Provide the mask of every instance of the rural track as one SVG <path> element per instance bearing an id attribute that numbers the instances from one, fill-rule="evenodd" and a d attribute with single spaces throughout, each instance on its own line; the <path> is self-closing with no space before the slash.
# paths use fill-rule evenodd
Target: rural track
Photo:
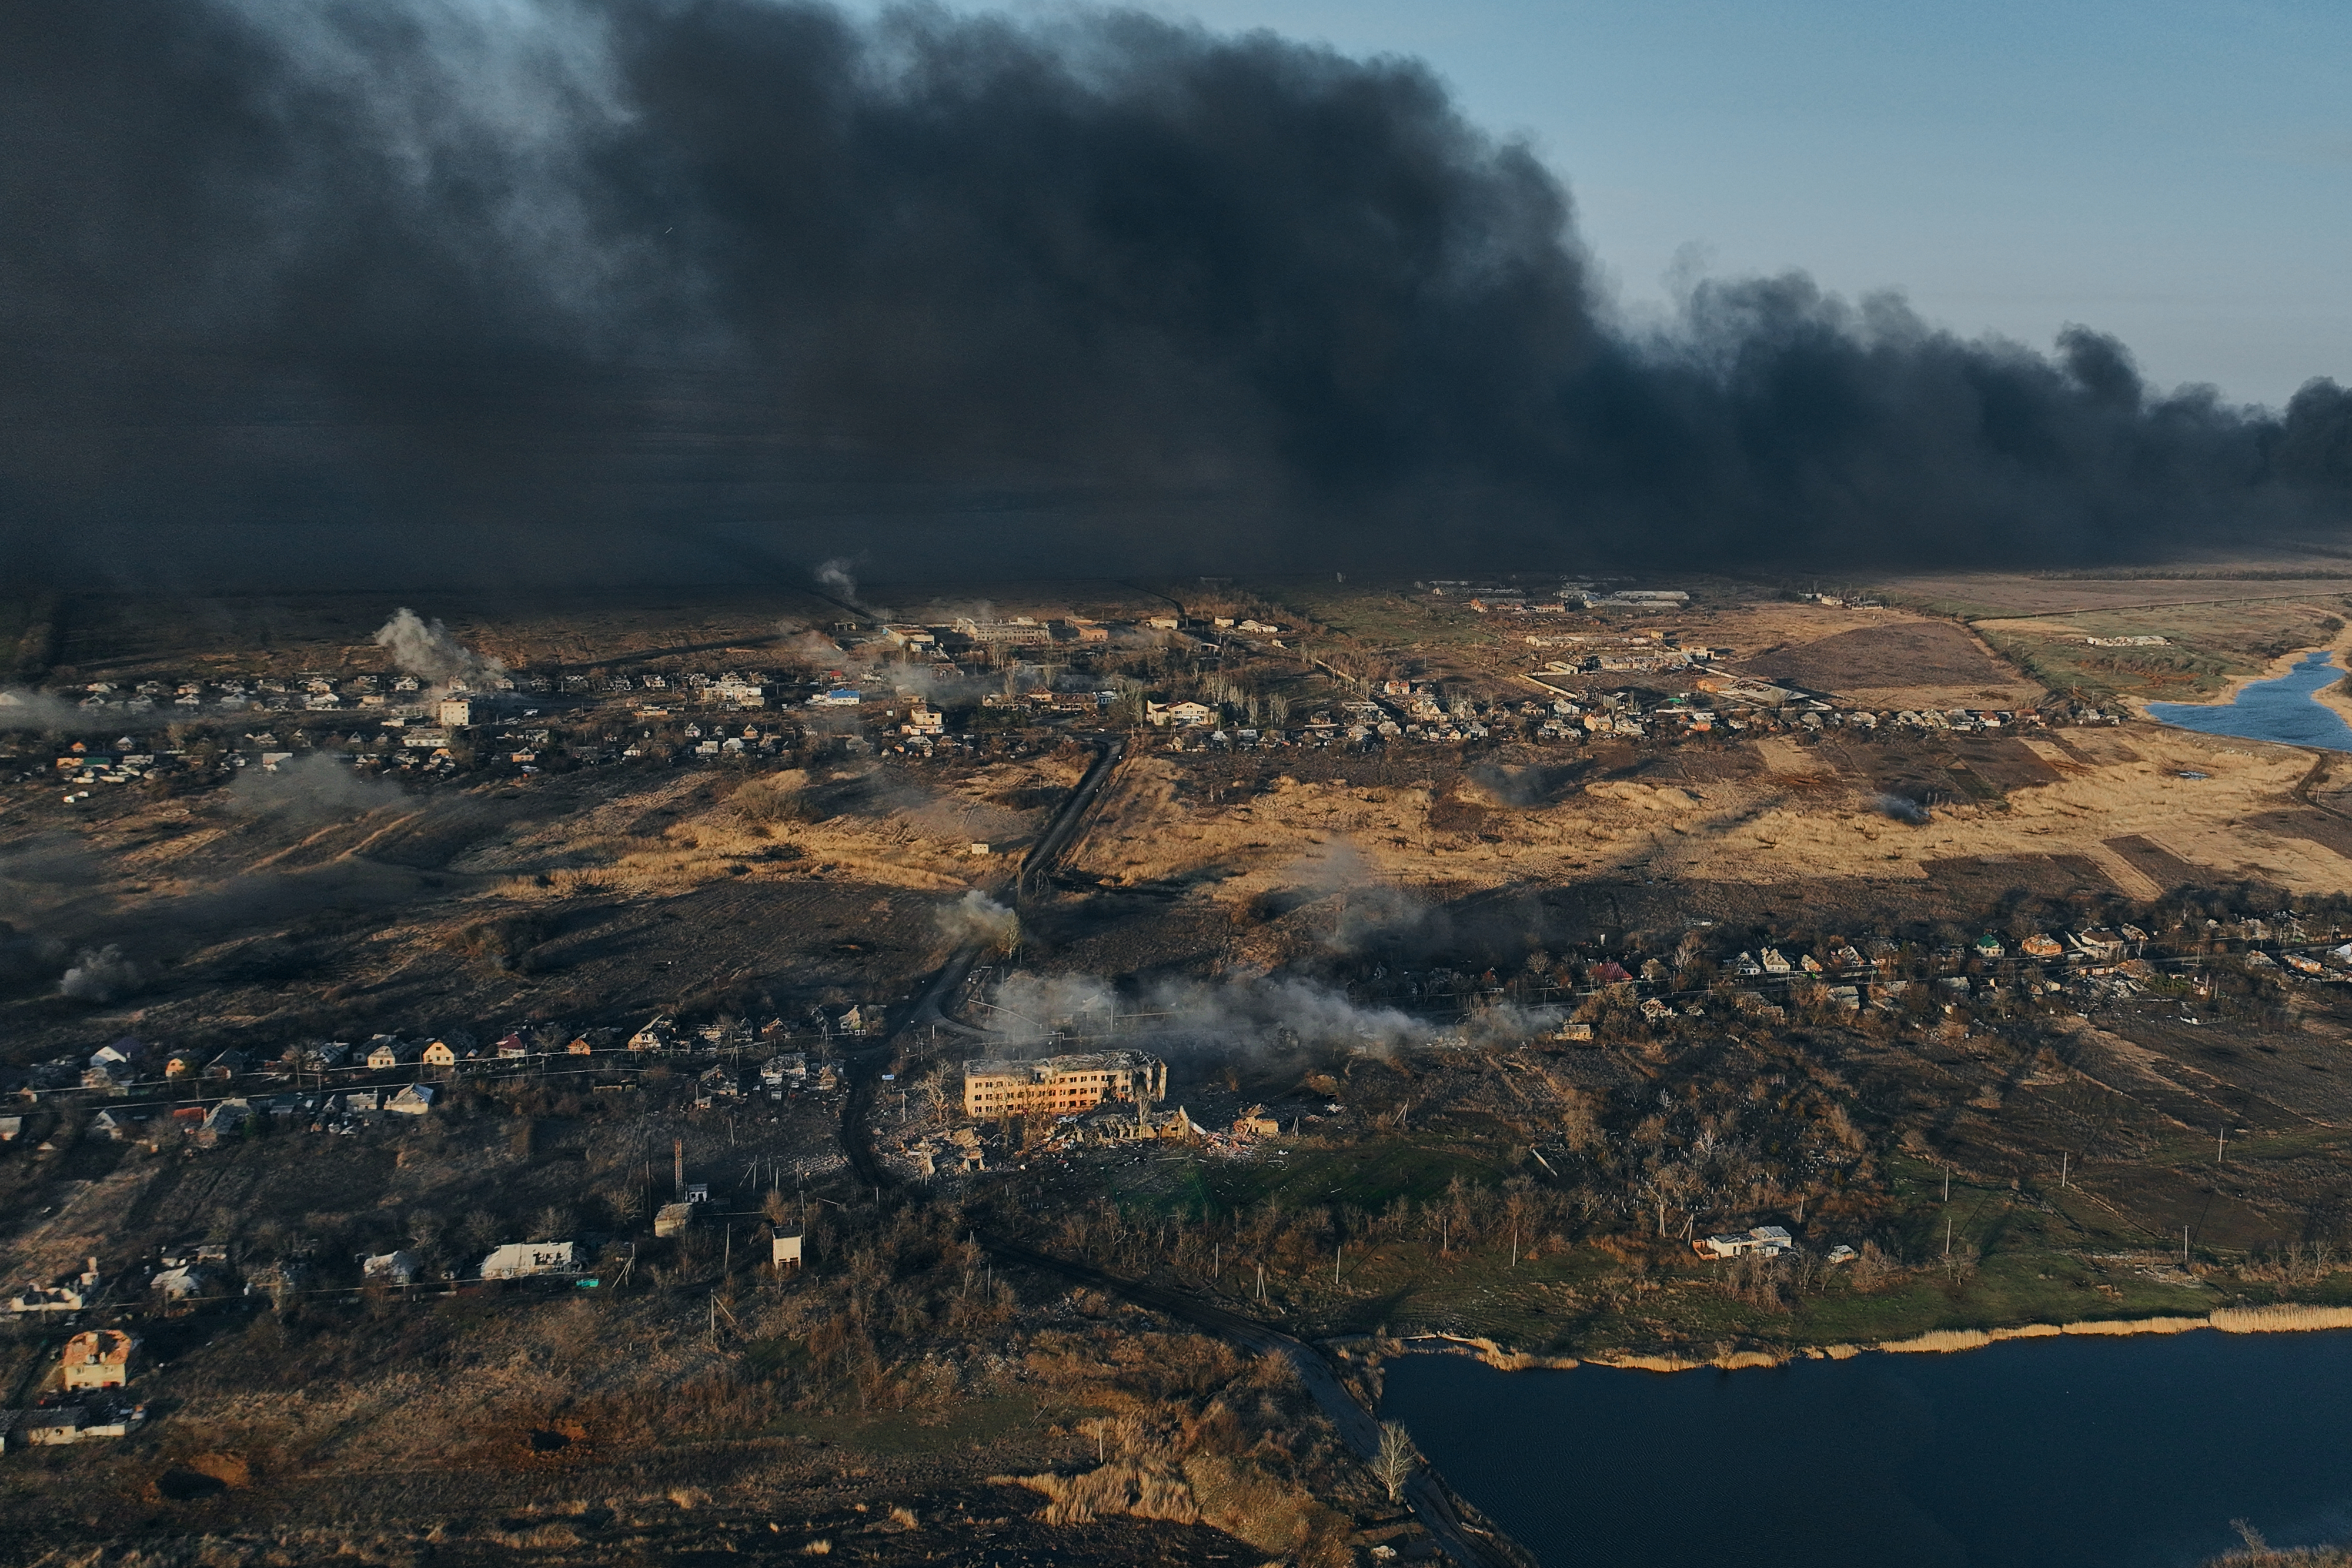
<path id="1" fill-rule="evenodd" d="M 1015 885 L 1016 909 L 1034 877 L 1046 875 L 1075 838 L 1078 827 L 1125 753 L 1126 742 L 1108 736 L 1096 745 L 1097 757 L 1054 819 L 1024 860 Z"/>
<path id="2" fill-rule="evenodd" d="M 1278 1354 L 1287 1360 L 1352 1452 L 1368 1464 L 1380 1449 L 1381 1427 L 1374 1416 L 1348 1390 L 1326 1357 L 1309 1343 L 1262 1322 L 1177 1291 L 1121 1278 L 1083 1262 L 1061 1259 L 984 1230 L 975 1238 L 992 1255 L 1101 1290 L 1187 1322 L 1257 1354 Z M 1466 1505 L 1424 1461 L 1403 1489 L 1406 1503 L 1440 1547 L 1462 1568 L 1530 1568 L 1533 1558 L 1500 1532 L 1469 1522 Z"/>
<path id="3" fill-rule="evenodd" d="M 2352 815 L 2334 807 L 2323 804 L 2313 798 L 2314 790 L 2326 780 L 2330 759 L 2328 753 L 2321 752 L 2315 755 L 2311 767 L 2291 790 L 2293 798 L 2308 808 L 2340 820 L 2352 821 Z"/>

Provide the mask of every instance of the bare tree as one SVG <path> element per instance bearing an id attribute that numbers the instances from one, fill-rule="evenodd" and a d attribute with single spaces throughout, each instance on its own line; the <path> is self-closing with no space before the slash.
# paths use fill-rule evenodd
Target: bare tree
<path id="1" fill-rule="evenodd" d="M 1419 1466 L 1420 1456 L 1406 1428 L 1400 1423 L 1392 1421 L 1382 1424 L 1379 1448 L 1371 1462 L 1372 1475 L 1385 1487 L 1391 1503 L 1402 1501 L 1404 1489 Z"/>

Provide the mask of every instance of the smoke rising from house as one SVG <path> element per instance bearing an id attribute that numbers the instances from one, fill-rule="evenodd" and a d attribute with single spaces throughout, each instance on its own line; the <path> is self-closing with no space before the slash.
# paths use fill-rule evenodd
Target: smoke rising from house
<path id="1" fill-rule="evenodd" d="M 457 681 L 473 682 L 505 671 L 501 661 L 478 655 L 457 642 L 438 620 L 427 622 L 411 610 L 402 606 L 373 636 L 376 645 L 388 649 L 397 668 L 436 687 L 445 688 Z"/>
<path id="2" fill-rule="evenodd" d="M 0 30 L 0 545 L 11 560 L 99 581 L 165 560 L 179 579 L 362 586 L 442 576 L 627 584 L 683 578 L 807 581 L 805 562 L 842 550 L 898 574 L 1383 566 L 1455 560 L 2053 562 L 2149 554 L 2342 520 L 2352 488 L 2352 392 L 2315 381 L 2275 414 L 2145 384 L 2121 343 L 2073 326 L 2049 350 L 1953 337 L 1888 297 L 1843 301 L 1798 276 L 1702 282 L 1666 328 L 1625 328 L 1590 274 L 1564 184 L 1525 147 L 1469 124 L 1425 66 L 1109 11 L 1019 18 L 908 7 L 863 20 L 808 0 L 516 0 L 504 4 L 127 0 L 13 8 Z"/>

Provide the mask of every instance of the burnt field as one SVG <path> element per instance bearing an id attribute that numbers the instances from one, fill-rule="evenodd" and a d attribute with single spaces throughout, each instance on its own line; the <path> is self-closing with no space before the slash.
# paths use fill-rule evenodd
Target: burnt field
<path id="1" fill-rule="evenodd" d="M 1991 657 L 1966 629 L 1950 622 L 1921 621 L 1860 629 L 1811 642 L 1779 647 L 1745 658 L 1743 667 L 1755 674 L 1824 693 L 1908 687 L 1988 688 L 1997 700 L 2007 697 L 2016 679 L 2013 670 Z"/>

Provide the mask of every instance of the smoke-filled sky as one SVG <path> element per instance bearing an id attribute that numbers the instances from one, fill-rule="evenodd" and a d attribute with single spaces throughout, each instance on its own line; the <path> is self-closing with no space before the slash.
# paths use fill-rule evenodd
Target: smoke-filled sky
<path id="1" fill-rule="evenodd" d="M 1629 305 L 1662 304 L 1692 262 L 1728 276 L 1798 267 L 1846 293 L 1900 286 L 1922 314 L 1967 333 L 1989 328 L 2041 345 L 2068 320 L 2088 321 L 2129 341 L 2152 380 L 2216 383 L 2229 398 L 2278 404 L 2313 375 L 2352 376 L 2352 111 L 2342 88 L 2352 63 L 2352 8 L 2336 0 L 1987 0 L 1933 5 L 1835 0 L 1177 0 L 1172 6 L 1221 26 L 1263 26 L 1360 52 L 1425 57 L 1480 122 L 1531 134 L 1547 162 L 1572 182 L 1583 235 Z"/>
<path id="2" fill-rule="evenodd" d="M 2092 560 L 2336 528 L 2352 495 L 2352 397 L 2322 382 L 2271 413 L 2146 384 L 2126 346 L 2086 322 L 2039 345 L 1953 337 L 1891 296 L 1841 299 L 1794 271 L 1700 282 L 1669 321 L 1633 325 L 1591 263 L 1576 221 L 1573 164 L 1482 130 L 1425 65 L 1125 14 L 844 13 L 782 0 L 117 0 L 103 6 L 14 6 L 0 26 L 0 548 L 61 578 L 197 587 L 780 579 L 836 556 L 886 577 L 1120 570 Z"/>

